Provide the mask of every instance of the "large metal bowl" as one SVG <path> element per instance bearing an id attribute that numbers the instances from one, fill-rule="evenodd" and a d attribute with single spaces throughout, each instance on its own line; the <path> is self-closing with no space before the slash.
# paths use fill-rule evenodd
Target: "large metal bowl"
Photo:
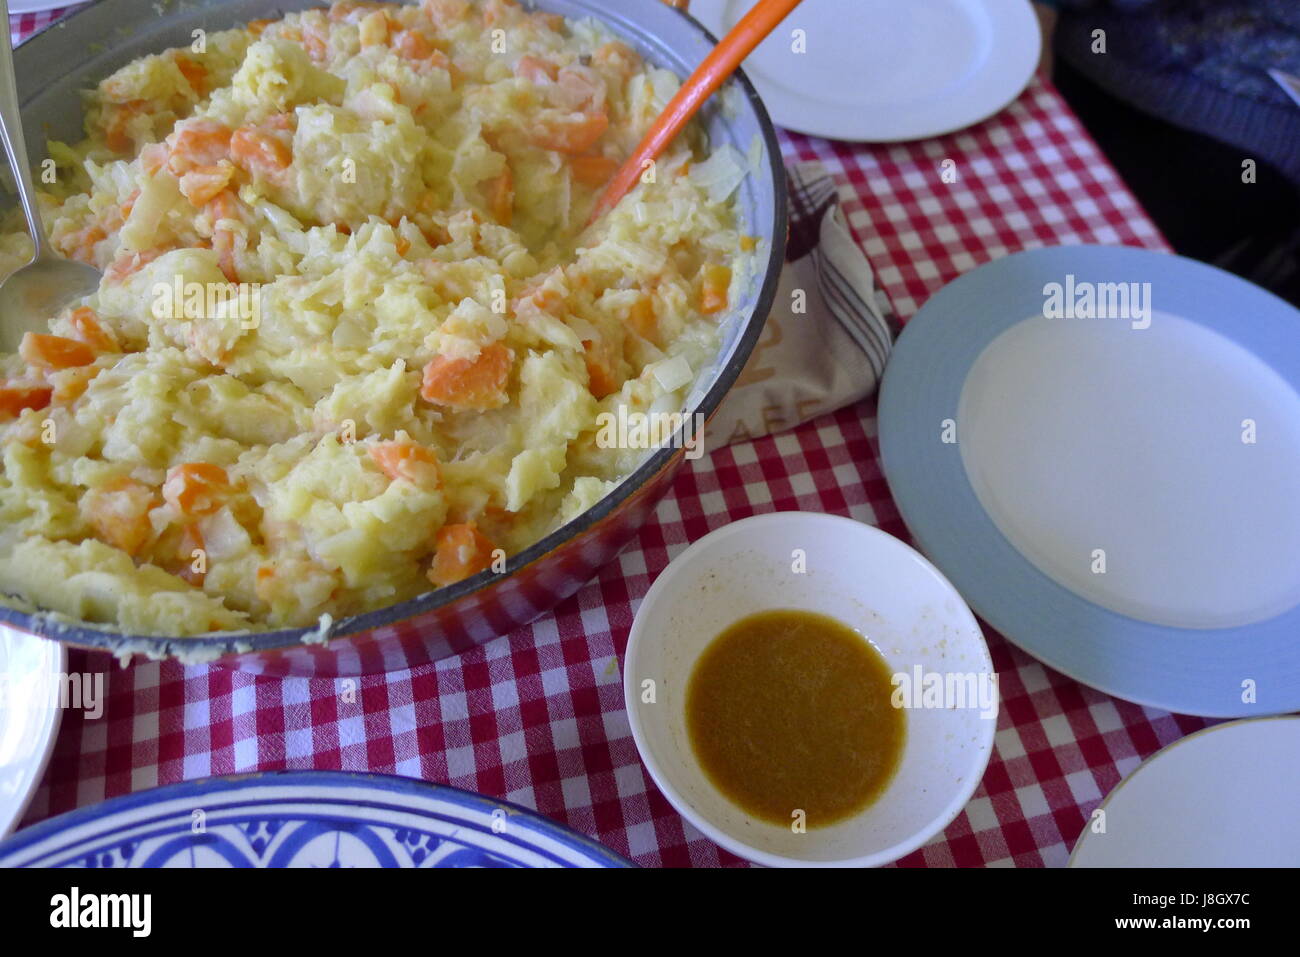
<path id="1" fill-rule="evenodd" d="M 86 649 L 216 661 L 242 670 L 271 674 L 357 675 L 403 668 L 458 653 L 527 623 L 574 593 L 615 556 L 648 517 L 682 461 L 684 452 L 676 442 L 650 452 L 641 465 L 593 508 L 509 560 L 504 574 L 486 572 L 447 588 L 335 623 L 324 641 L 315 628 L 181 638 L 132 636 L 0 606 L 0 624 Z M 82 138 L 82 92 L 129 61 L 149 53 L 191 43 L 194 29 L 216 31 L 268 15 L 323 5 L 310 0 L 269 3 L 264 0 L 191 0 L 162 8 L 136 0 L 103 0 L 26 42 L 14 53 L 20 96 L 33 163 L 43 158 L 46 137 L 72 141 Z M 767 255 L 739 309 L 724 327 L 724 341 L 713 366 L 702 373 L 684 411 L 711 416 L 736 378 L 758 338 L 776 292 L 786 241 L 786 177 L 773 127 L 753 87 L 743 75 L 736 74 L 742 94 L 726 112 L 715 101 L 702 115 L 714 144 L 729 142 L 745 154 L 757 137 L 765 152 L 759 172 L 746 178 L 738 196 L 748 232 L 760 238 Z M 658 0 L 540 0 L 534 5 L 566 16 L 597 16 L 651 61 L 685 77 L 717 42 L 694 19 Z"/>

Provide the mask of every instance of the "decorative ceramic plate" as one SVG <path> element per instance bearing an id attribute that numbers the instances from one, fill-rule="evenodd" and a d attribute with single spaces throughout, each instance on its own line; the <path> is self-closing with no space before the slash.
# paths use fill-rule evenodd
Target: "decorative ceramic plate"
<path id="1" fill-rule="evenodd" d="M 385 867 L 408 868 L 475 867 L 630 867 L 631 863 L 593 841 L 520 807 L 457 789 L 399 777 L 341 772 L 308 771 L 255 774 L 186 782 L 121 797 L 43 821 L 0 843 L 0 867 Z"/>
<path id="2" fill-rule="evenodd" d="M 1300 709 L 1300 369 L 1300 310 L 1244 280 L 1191 259 L 1127 247 L 1074 246 L 1037 249 L 1001 258 L 963 275 L 936 293 L 903 330 L 884 376 L 878 410 L 882 467 L 901 514 L 918 544 L 979 615 L 1025 650 L 1064 674 L 1118 697 L 1171 711 L 1218 717 L 1251 717 Z"/>
<path id="3" fill-rule="evenodd" d="M 887 142 L 928 138 L 972 125 L 1000 111 L 1023 91 L 1039 61 L 1041 30 L 1028 0 L 804 0 L 746 60 L 743 66 L 776 123 L 794 131 L 848 141 Z M 718 37 L 724 35 L 749 11 L 755 0 L 691 0 L 689 12 Z"/>

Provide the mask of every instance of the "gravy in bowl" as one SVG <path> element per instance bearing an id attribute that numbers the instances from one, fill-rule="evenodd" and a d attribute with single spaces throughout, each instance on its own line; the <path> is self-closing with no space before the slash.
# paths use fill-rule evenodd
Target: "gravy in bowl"
<path id="1" fill-rule="evenodd" d="M 690 676 L 686 700 L 687 729 L 693 751 L 714 786 L 749 815 L 774 824 L 795 827 L 825 827 L 858 813 L 883 793 L 899 763 L 905 732 L 904 712 L 892 705 L 891 667 L 859 632 L 829 616 L 800 610 L 770 610 L 747 616 L 727 628 L 705 648 Z"/>

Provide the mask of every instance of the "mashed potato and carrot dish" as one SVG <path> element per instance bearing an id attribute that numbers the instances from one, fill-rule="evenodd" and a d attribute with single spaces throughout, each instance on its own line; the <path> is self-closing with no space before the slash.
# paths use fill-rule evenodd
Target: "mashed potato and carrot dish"
<path id="1" fill-rule="evenodd" d="M 730 146 L 710 151 L 698 129 L 681 138 L 612 214 L 586 228 L 596 196 L 676 89 L 678 78 L 647 63 L 595 21 L 569 21 L 504 0 L 426 0 L 419 5 L 346 2 L 203 37 L 193 46 L 143 57 L 108 77 L 89 95 L 85 142 L 49 146 L 58 174 L 40 200 L 56 248 L 104 270 L 100 288 L 0 359 L 0 592 L 26 604 L 139 635 L 180 635 L 311 625 L 398 602 L 482 571 L 591 507 L 642 460 L 644 448 L 609 448 L 596 439 L 601 412 L 676 410 L 719 346 L 719 323 L 743 286 L 751 246 L 730 198 L 749 164 Z M 32 244 L 12 218 L 0 240 L 0 273 L 27 262 Z"/>

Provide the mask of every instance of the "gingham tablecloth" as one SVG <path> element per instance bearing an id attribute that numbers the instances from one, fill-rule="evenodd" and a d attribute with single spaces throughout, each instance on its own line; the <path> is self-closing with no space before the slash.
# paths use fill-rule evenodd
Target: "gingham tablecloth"
<path id="1" fill-rule="evenodd" d="M 72 653 L 71 671 L 105 671 L 107 699 L 102 718 L 67 711 L 49 770 L 27 816 L 28 822 L 132 791 L 213 774 L 311 768 L 386 772 L 447 784 L 520 803 L 594 838 L 643 865 L 741 865 L 683 821 L 653 786 L 638 759 L 623 705 L 619 665 L 634 611 L 653 578 L 690 542 L 731 521 L 764 511 L 803 509 L 847 515 L 907 538 L 879 467 L 874 400 L 867 400 L 780 435 L 721 449 L 685 467 L 655 516 L 613 566 L 550 615 L 467 654 L 413 670 L 359 679 L 273 679 L 213 668 L 151 663 L 121 669 L 101 657 Z M 1037 79 L 1009 109 L 972 130 L 915 144 L 864 147 L 783 134 L 787 158 L 818 159 L 852 187 L 844 213 L 901 318 L 908 319 L 938 287 L 977 265 L 1024 248 L 1071 243 L 1127 244 L 1164 249 L 1164 241 L 1057 93 Z M 1093 808 L 1125 774 L 1159 748 L 1212 722 L 1121 702 L 1047 669 L 985 626 L 1003 697 L 994 754 L 979 790 L 942 836 L 898 863 L 905 865 L 1062 865 Z M 15 39 L 48 24 L 58 13 L 13 17 Z M 955 161 L 956 183 L 942 181 L 946 159 Z"/>

